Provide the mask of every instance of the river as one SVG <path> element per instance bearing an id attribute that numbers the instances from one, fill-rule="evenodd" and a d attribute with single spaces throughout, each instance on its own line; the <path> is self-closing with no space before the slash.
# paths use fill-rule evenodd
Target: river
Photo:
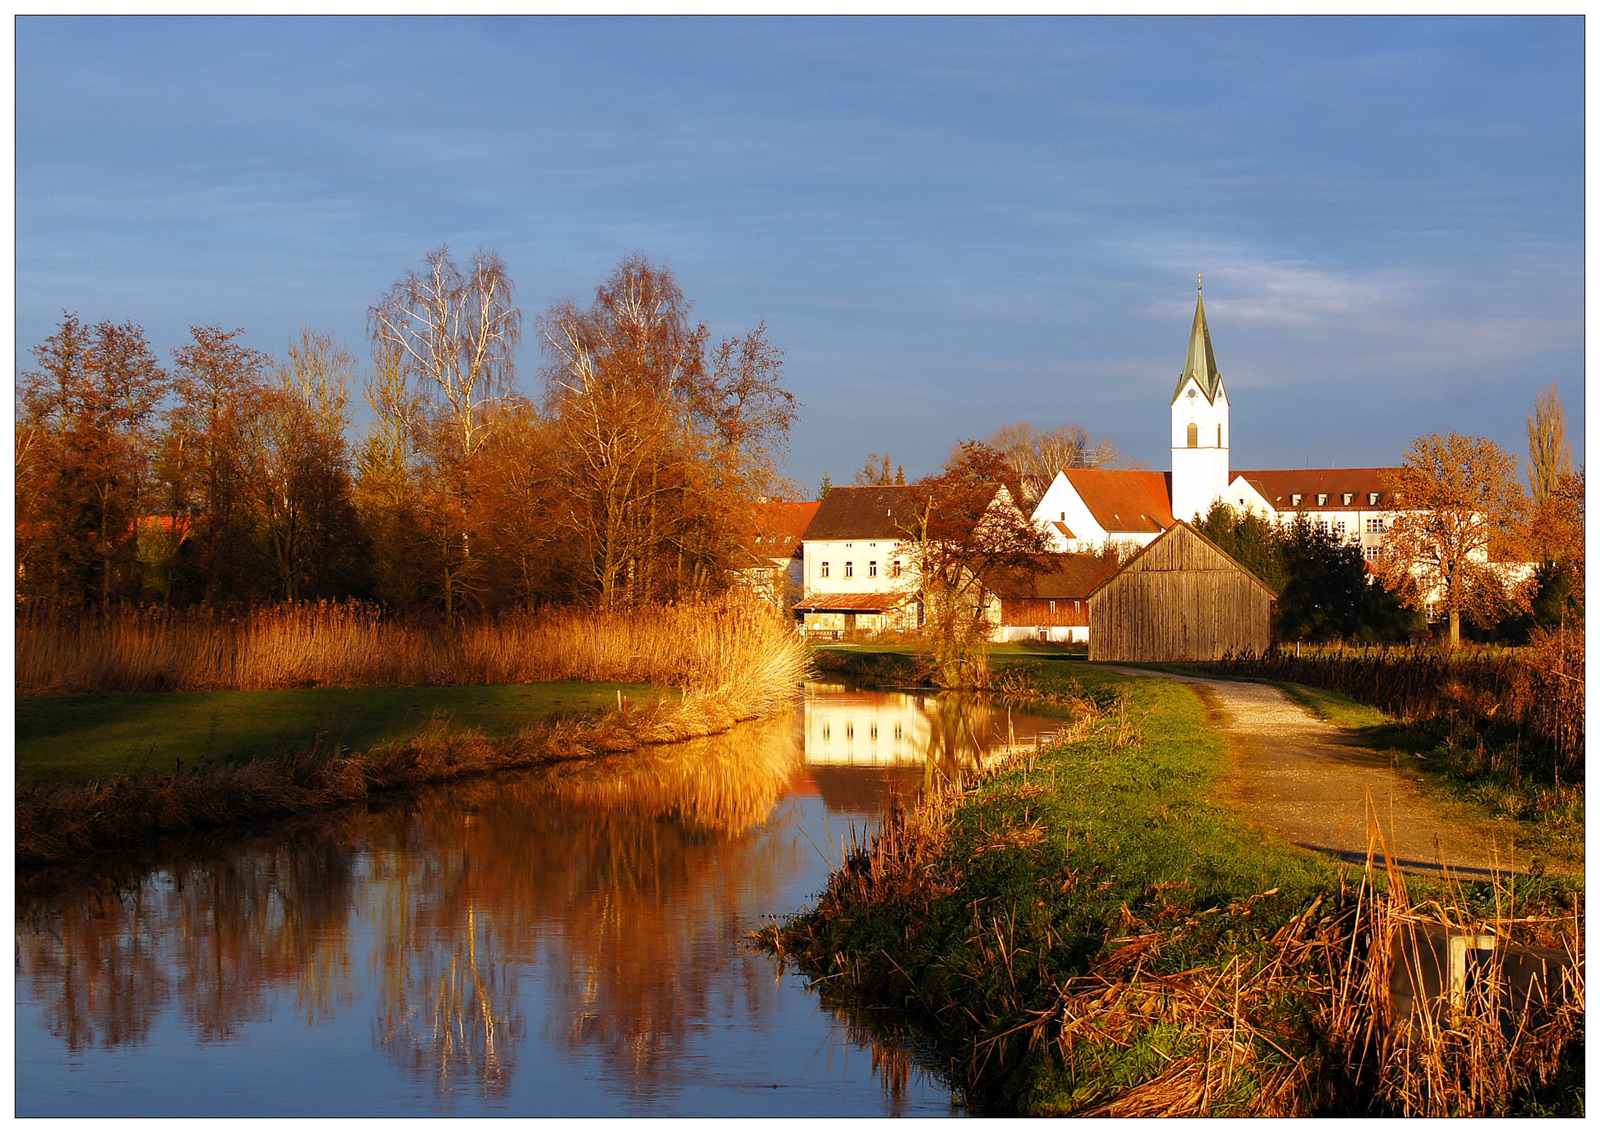
<path id="1" fill-rule="evenodd" d="M 827 1006 L 800 973 L 749 946 L 748 931 L 806 906 L 853 840 L 868 837 L 889 798 L 978 763 L 997 743 L 1028 743 L 1060 722 L 973 701 L 812 685 L 792 712 L 712 738 L 445 786 L 255 830 L 172 840 L 153 857 L 108 859 L 64 885 L 19 884 L 16 928 L 15 1111 L 18 1116 L 933 1116 L 965 1113 L 936 1064 L 888 1011 Z"/>

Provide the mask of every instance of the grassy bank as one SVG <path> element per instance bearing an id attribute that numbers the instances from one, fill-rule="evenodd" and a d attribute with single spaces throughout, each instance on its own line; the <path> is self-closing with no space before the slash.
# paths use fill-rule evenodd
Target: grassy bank
<path id="1" fill-rule="evenodd" d="M 560 691 L 393 689 L 395 715 L 383 718 L 380 695 L 370 689 L 267 694 L 236 692 L 190 706 L 170 694 L 88 700 L 87 732 L 107 746 L 91 746 L 72 734 L 69 703 L 22 702 L 32 746 L 29 775 L 20 776 L 16 816 L 18 865 L 27 866 L 137 843 L 163 833 L 247 822 L 331 806 L 377 793 L 521 766 L 715 734 L 739 721 L 769 715 L 790 703 L 806 670 L 806 655 L 787 624 L 762 605 L 729 599 L 717 603 L 523 620 L 457 636 L 458 656 L 476 657 L 472 665 L 440 676 L 549 673 L 608 682 L 606 688 Z M 138 619 L 111 617 L 79 626 L 57 625 L 62 636 L 48 649 L 18 641 L 19 673 L 24 653 L 61 662 L 47 681 L 40 663 L 31 670 L 37 688 L 71 686 L 97 673 L 101 685 L 181 685 L 184 681 L 242 679 L 241 662 L 278 623 L 270 618 L 217 637 L 232 650 L 230 663 L 181 667 L 182 647 L 203 643 L 203 620 L 180 621 L 146 637 L 145 665 L 114 657 L 92 674 L 92 658 L 77 652 L 98 633 L 121 633 Z M 616 704 L 615 680 L 649 677 L 680 692 L 641 704 Z M 198 765 L 168 765 L 151 737 L 165 719 L 175 731 L 165 742 L 209 753 Z M 303 622 L 336 644 L 349 625 L 332 614 L 307 613 Z M 380 627 L 368 647 L 403 642 L 408 627 Z M 313 701 L 326 713 L 286 725 L 283 714 Z M 419 718 L 429 701 L 443 701 L 461 711 Z M 362 669 L 369 680 L 408 669 Z M 274 679 L 306 670 L 283 664 Z M 219 746 L 229 718 L 235 731 Z M 594 699 L 609 705 L 593 714 Z"/>
<path id="2" fill-rule="evenodd" d="M 814 910 L 764 933 L 764 942 L 820 978 L 824 994 L 904 1009 L 939 1037 L 969 1098 L 985 1113 L 1124 1116 L 1493 1111 L 1523 1105 L 1562 1105 L 1561 1060 L 1571 1067 L 1582 1013 L 1518 1034 L 1513 1051 L 1497 1027 L 1478 1029 L 1466 1063 L 1448 1042 L 1406 1028 L 1380 1029 L 1388 988 L 1387 950 L 1371 946 L 1415 914 L 1413 899 L 1441 901 L 1435 912 L 1478 923 L 1491 916 L 1502 933 L 1560 935 L 1571 921 L 1509 922 L 1489 892 L 1417 893 L 1380 877 L 1371 888 L 1337 874 L 1324 860 L 1267 842 L 1212 796 L 1223 780 L 1225 753 L 1192 694 L 1170 682 L 1136 681 L 1084 669 L 1076 675 L 1091 702 L 1119 691 L 1125 698 L 1032 761 L 888 819 L 881 834 L 842 863 Z M 1548 902 L 1572 898 L 1527 880 L 1501 894 L 1520 916 L 1533 888 Z"/>
<path id="3" fill-rule="evenodd" d="M 539 684 L 392 688 L 104 694 L 23 698 L 16 705 L 16 769 L 18 784 L 26 787 L 54 781 L 83 782 L 118 775 L 158 775 L 209 764 L 235 764 L 320 746 L 359 751 L 404 742 L 439 722 L 478 731 L 492 739 L 511 737 L 529 725 L 572 714 L 596 715 L 617 706 L 619 695 L 635 705 L 672 694 L 658 686 L 601 682 L 552 682 Z"/>

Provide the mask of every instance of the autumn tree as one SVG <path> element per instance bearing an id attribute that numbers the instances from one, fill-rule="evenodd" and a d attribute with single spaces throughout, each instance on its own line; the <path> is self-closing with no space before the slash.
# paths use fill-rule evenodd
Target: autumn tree
<path id="1" fill-rule="evenodd" d="M 963 441 L 941 472 L 911 486 L 916 518 L 901 551 L 915 564 L 933 664 L 946 687 L 981 686 L 986 664 L 982 646 L 989 636 L 990 579 L 1003 573 L 1013 578 L 1033 576 L 1044 568 L 1051 542 L 1015 505 L 1005 484 L 1015 473 L 1001 453 L 979 441 Z"/>
<path id="2" fill-rule="evenodd" d="M 246 487 L 255 511 L 255 525 L 266 561 L 271 565 L 274 593 L 289 601 L 346 596 L 359 589 L 363 563 L 361 531 L 352 497 L 347 441 L 349 384 L 355 372 L 356 358 L 325 334 L 302 328 L 298 342 L 288 348 L 285 360 L 261 391 L 256 412 L 247 417 L 243 431 L 247 464 Z"/>
<path id="3" fill-rule="evenodd" d="M 414 516 L 431 543 L 427 556 L 434 566 L 432 585 L 446 613 L 453 613 L 474 599 L 480 568 L 474 561 L 470 534 L 473 509 L 465 469 L 486 440 L 492 407 L 511 390 L 514 380 L 514 353 L 522 334 L 522 314 L 514 303 L 514 287 L 503 262 L 494 252 L 478 250 L 465 274 L 443 246 L 427 255 L 425 271 L 407 273 L 368 311 L 373 354 L 392 370 L 395 380 L 418 395 L 409 405 L 408 433 L 428 469 L 417 485 L 423 497 Z"/>
<path id="4" fill-rule="evenodd" d="M 897 472 L 890 453 L 880 454 L 873 452 L 868 454 L 862 467 L 854 473 L 854 485 L 859 486 L 880 486 L 901 485 L 905 484 L 903 466 Z"/>
<path id="5" fill-rule="evenodd" d="M 755 498 L 777 482 L 775 466 L 795 414 L 793 397 L 781 386 L 781 353 L 767 341 L 764 325 L 707 352 L 708 328 L 689 321 L 690 306 L 669 269 L 637 254 L 624 260 L 585 310 L 569 300 L 556 305 L 538 322 L 546 363 L 547 410 L 560 435 L 570 504 L 559 511 L 582 553 L 583 569 L 595 594 L 606 604 L 676 595 L 712 584 L 726 571 L 751 525 Z"/>
<path id="6" fill-rule="evenodd" d="M 391 345 L 374 349 L 371 373 L 364 383 L 364 399 L 372 414 L 372 425 L 356 452 L 354 498 L 364 533 L 372 548 L 371 567 L 375 596 L 386 605 L 402 609 L 415 607 L 424 601 L 425 581 L 433 575 L 427 568 L 424 551 L 427 540 L 421 517 L 422 503 L 421 492 L 424 409 L 421 396 L 408 385 L 398 349 Z"/>
<path id="7" fill-rule="evenodd" d="M 1391 474 L 1388 485 L 1400 510 L 1392 521 L 1377 568 L 1380 579 L 1392 593 L 1411 593 L 1413 605 L 1435 604 L 1447 614 L 1451 648 L 1459 645 L 1462 614 L 1481 626 L 1491 625 L 1511 610 L 1526 608 L 1529 584 L 1505 564 L 1491 561 L 1490 546 L 1520 520 L 1525 501 L 1516 478 L 1516 460 L 1486 438 L 1432 434 L 1412 441 L 1403 466 Z"/>
<path id="8" fill-rule="evenodd" d="M 1562 478 L 1572 473 L 1571 449 L 1566 439 L 1565 413 L 1556 384 L 1552 383 L 1535 397 L 1535 413 L 1527 418 L 1529 449 L 1528 467 L 1533 503 L 1537 506 L 1551 495 Z"/>
<path id="9" fill-rule="evenodd" d="M 149 429 L 167 386 L 167 377 L 149 347 L 141 327 L 104 321 L 90 329 L 74 315 L 64 315 L 59 331 L 33 350 L 41 368 L 23 373 L 17 419 L 18 554 L 23 592 L 74 602 L 94 601 L 104 605 L 118 599 L 137 597 L 136 536 L 149 492 Z"/>
<path id="10" fill-rule="evenodd" d="M 260 410 L 266 375 L 273 361 L 268 355 L 237 342 L 244 330 L 194 326 L 191 343 L 174 352 L 174 388 L 178 400 L 167 415 L 167 502 L 174 523 L 192 516 L 193 578 L 196 596 L 212 606 L 250 601 L 254 578 L 255 536 L 246 451 L 251 419 Z"/>
<path id="11" fill-rule="evenodd" d="M 1116 464 L 1120 457 L 1115 441 L 1109 436 L 1093 437 L 1081 424 L 1065 423 L 1050 429 L 1041 429 L 1027 422 L 1019 422 L 1002 427 L 989 436 L 985 443 L 1003 455 L 1015 471 L 1020 494 L 1018 506 L 1031 511 L 1060 470 L 1070 468 L 1099 468 Z"/>

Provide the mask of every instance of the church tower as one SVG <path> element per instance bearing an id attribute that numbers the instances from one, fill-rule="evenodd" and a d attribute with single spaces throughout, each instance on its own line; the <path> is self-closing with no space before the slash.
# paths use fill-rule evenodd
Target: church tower
<path id="1" fill-rule="evenodd" d="M 1172 450 L 1171 498 L 1172 514 L 1177 519 L 1192 523 L 1196 514 L 1203 516 L 1215 499 L 1225 498 L 1229 477 L 1229 403 L 1214 356 L 1205 315 L 1202 290 L 1198 297 L 1185 366 L 1171 404 Z"/>

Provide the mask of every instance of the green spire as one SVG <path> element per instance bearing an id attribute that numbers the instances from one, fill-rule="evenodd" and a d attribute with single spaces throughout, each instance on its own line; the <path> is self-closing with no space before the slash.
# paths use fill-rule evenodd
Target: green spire
<path id="1" fill-rule="evenodd" d="M 1217 368 L 1203 306 L 1203 293 L 1197 293 L 1197 304 L 1188 349 L 1185 367 L 1174 393 L 1174 402 L 1180 396 L 1185 385 L 1190 378 L 1195 379 L 1201 391 L 1208 400 L 1214 402 L 1220 383 L 1220 374 Z"/>

